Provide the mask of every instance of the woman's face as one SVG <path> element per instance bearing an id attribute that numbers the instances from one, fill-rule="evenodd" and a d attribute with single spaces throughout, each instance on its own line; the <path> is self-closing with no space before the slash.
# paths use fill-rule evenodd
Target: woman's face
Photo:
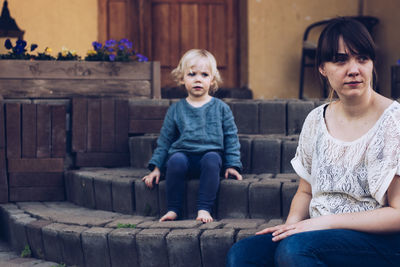
<path id="1" fill-rule="evenodd" d="M 351 54 L 348 48 L 341 37 L 339 40 L 339 47 L 338 52 L 333 61 L 323 63 L 319 68 L 320 72 L 328 81 L 333 90 L 337 93 L 339 97 L 349 97 L 361 95 L 372 89 L 373 66 L 373 62 L 368 56 Z"/>

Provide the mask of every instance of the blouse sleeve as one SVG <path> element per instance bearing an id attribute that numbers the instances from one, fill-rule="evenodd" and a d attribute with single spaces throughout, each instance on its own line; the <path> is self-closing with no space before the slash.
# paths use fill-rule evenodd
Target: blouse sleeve
<path id="1" fill-rule="evenodd" d="M 387 205 L 386 194 L 387 190 L 395 175 L 400 175 L 400 108 L 397 108 L 390 116 L 386 116 L 381 124 L 368 149 L 366 159 L 366 163 L 368 175 L 368 182 L 370 193 L 381 205 Z"/>
<path id="2" fill-rule="evenodd" d="M 315 135 L 315 130 L 317 121 L 317 117 L 316 110 L 313 110 L 306 118 L 301 131 L 299 138 L 298 146 L 296 152 L 295 157 L 290 161 L 295 171 L 300 177 L 304 179 L 312 185 L 311 177 L 312 163 L 312 158 L 314 149 Z"/>

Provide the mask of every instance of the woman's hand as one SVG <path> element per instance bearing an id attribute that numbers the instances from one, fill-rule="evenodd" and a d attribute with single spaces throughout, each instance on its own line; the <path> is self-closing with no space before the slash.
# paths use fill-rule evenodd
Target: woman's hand
<path id="1" fill-rule="evenodd" d="M 282 240 L 287 237 L 298 233 L 317 230 L 330 229 L 329 216 L 322 216 L 315 218 L 311 219 L 307 219 L 296 223 L 290 224 L 285 224 L 272 227 L 265 228 L 265 229 L 256 233 L 257 235 L 272 233 L 273 238 L 271 239 L 276 242 Z"/>
<path id="2" fill-rule="evenodd" d="M 160 177 L 161 173 L 158 167 L 155 167 L 153 171 L 147 175 L 142 178 L 142 179 L 148 188 L 152 189 L 153 187 L 153 181 L 155 178 L 155 184 L 158 184 L 159 182 Z"/>
<path id="3" fill-rule="evenodd" d="M 225 179 L 228 179 L 230 174 L 231 175 L 234 176 L 237 180 L 241 180 L 243 179 L 241 174 L 234 168 L 227 168 L 225 172 Z"/>

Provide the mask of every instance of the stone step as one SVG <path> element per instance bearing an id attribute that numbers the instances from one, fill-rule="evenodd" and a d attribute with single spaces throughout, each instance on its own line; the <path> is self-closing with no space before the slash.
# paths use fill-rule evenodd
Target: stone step
<path id="1" fill-rule="evenodd" d="M 239 139 L 241 147 L 241 159 L 243 166 L 243 173 L 295 173 L 289 161 L 294 157 L 298 143 L 298 135 L 292 135 L 288 136 L 284 135 L 239 135 Z M 153 152 L 156 147 L 156 143 L 158 136 L 157 134 L 147 134 L 145 135 L 129 137 L 130 162 L 130 166 L 134 168 L 147 168 L 148 163 L 152 156 Z"/>
<path id="2" fill-rule="evenodd" d="M 65 176 L 67 200 L 79 206 L 94 209 L 146 216 L 153 216 L 158 217 L 167 211 L 165 196 L 165 180 L 161 180 L 159 184 L 152 189 L 147 188 L 141 178 L 150 171 L 145 169 L 123 168 L 88 168 L 84 169 L 68 171 Z M 221 179 L 220 187 L 213 213 L 213 217 L 218 219 L 237 218 L 269 219 L 274 218 L 283 218 L 287 216 L 291 200 L 298 186 L 298 176 L 294 174 L 262 174 L 246 174 L 241 182 L 234 179 Z M 185 199 L 183 218 L 190 219 L 195 219 L 197 212 L 195 206 L 199 181 L 196 179 L 186 181 Z"/>
<path id="3" fill-rule="evenodd" d="M 194 220 L 185 220 L 169 222 L 158 222 L 155 217 L 138 216 L 90 209 L 78 206 L 68 202 L 24 202 L 26 203 L 4 204 L 0 205 L 0 217 L 2 238 L 9 242 L 13 250 L 18 254 L 28 245 L 35 258 L 60 263 L 64 263 L 68 266 L 96 267 L 153 266 L 172 267 L 189 266 L 204 267 L 224 267 L 227 252 L 232 245 L 239 240 L 254 234 L 257 230 L 282 223 L 282 219 L 224 219 L 205 224 Z"/>

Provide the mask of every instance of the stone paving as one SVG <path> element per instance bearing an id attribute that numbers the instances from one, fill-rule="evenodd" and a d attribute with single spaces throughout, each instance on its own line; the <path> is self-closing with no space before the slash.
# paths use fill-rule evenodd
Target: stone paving
<path id="1" fill-rule="evenodd" d="M 2 235 L 9 243 L 13 251 L 22 251 L 28 243 L 31 248 L 32 254 L 36 259 L 29 259 L 21 258 L 7 247 L 2 248 L 6 253 L 1 258 L 6 264 L 25 264 L 9 266 L 52 266 L 55 264 L 46 262 L 39 259 L 44 259 L 56 262 L 64 262 L 69 265 L 86 266 L 175 266 L 224 266 L 225 255 L 234 242 L 248 236 L 265 227 L 282 223 L 280 219 L 265 220 L 261 219 L 224 219 L 205 224 L 194 220 L 183 220 L 168 222 L 158 222 L 157 218 L 90 209 L 82 207 L 66 202 L 26 202 L 13 204 L 4 204 L 0 206 L 1 214 L 1 224 L 4 225 Z"/>

